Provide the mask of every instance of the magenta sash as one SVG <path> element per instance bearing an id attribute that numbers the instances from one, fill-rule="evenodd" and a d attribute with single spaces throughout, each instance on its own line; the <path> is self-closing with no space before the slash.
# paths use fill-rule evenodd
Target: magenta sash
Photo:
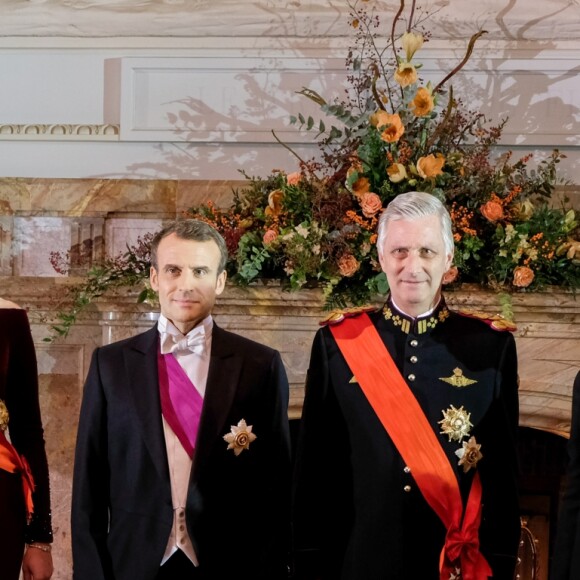
<path id="1" fill-rule="evenodd" d="M 158 352 L 158 367 L 161 407 L 163 416 L 181 443 L 190 458 L 193 458 L 193 454 L 200 421 L 203 399 L 185 372 L 172 354 L 162 354 Z"/>

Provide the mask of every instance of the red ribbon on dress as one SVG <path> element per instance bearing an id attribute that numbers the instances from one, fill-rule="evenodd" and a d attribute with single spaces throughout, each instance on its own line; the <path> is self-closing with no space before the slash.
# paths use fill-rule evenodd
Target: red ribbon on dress
<path id="1" fill-rule="evenodd" d="M 474 477 L 466 506 L 465 513 L 457 479 L 451 465 L 422 409 L 403 378 L 374 326 L 365 313 L 357 317 L 345 319 L 342 323 L 329 327 L 345 359 L 366 397 L 403 458 L 426 501 L 439 517 L 448 531 L 440 560 L 440 580 L 449 580 L 451 572 L 460 567 L 462 580 L 485 580 L 492 575 L 492 570 L 479 549 L 479 526 L 481 518 L 481 504 L 482 488 L 478 472 Z"/>
<path id="2" fill-rule="evenodd" d="M 27 520 L 30 520 L 33 512 L 33 502 L 32 495 L 35 486 L 32 474 L 28 463 L 24 457 L 19 454 L 11 443 L 7 439 L 3 431 L 0 431 L 0 469 L 4 470 L 10 473 L 21 473 L 24 499 L 27 515 Z"/>

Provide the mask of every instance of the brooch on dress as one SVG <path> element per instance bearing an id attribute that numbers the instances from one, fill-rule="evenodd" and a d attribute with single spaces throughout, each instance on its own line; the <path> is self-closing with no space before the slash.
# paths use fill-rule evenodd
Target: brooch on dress
<path id="1" fill-rule="evenodd" d="M 241 419 L 236 426 L 231 425 L 231 431 L 222 437 L 228 444 L 227 450 L 232 450 L 237 457 L 243 450 L 249 450 L 250 443 L 252 443 L 258 437 L 252 432 L 253 426 L 251 425 L 247 425 L 245 420 Z"/>

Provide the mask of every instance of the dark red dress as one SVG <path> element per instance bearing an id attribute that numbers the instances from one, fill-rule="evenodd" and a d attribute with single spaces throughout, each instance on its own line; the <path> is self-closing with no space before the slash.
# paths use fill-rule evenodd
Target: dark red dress
<path id="1" fill-rule="evenodd" d="M 18 309 L 0 309 L 0 398 L 6 405 L 9 415 L 8 435 L 16 450 L 29 462 L 36 486 L 33 496 L 34 512 L 30 523 L 26 523 L 25 507 L 20 474 L 14 474 L 0 469 L 0 560 L 1 576 L 3 580 L 18 579 L 25 542 L 52 542 L 48 470 L 38 396 L 38 379 L 35 351 L 26 312 Z"/>

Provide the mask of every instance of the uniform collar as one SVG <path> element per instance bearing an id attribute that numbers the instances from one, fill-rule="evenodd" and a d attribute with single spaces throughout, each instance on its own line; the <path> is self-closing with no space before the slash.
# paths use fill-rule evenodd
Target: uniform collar
<path id="1" fill-rule="evenodd" d="M 423 334 L 431 331 L 439 324 L 444 322 L 449 316 L 449 310 L 446 305 L 444 298 L 442 296 L 439 302 L 435 308 L 415 318 L 401 311 L 393 302 L 390 295 L 382 310 L 382 314 L 388 324 L 406 334 Z"/>

